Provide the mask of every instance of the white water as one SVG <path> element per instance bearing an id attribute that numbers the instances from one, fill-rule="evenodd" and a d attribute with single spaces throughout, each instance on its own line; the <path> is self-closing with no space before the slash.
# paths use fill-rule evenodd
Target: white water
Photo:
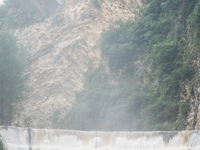
<path id="1" fill-rule="evenodd" d="M 8 150 L 97 150 L 95 149 L 102 150 L 200 150 L 200 136 L 199 131 L 165 132 L 97 132 L 93 131 L 89 132 L 83 131 L 54 130 L 40 129 L 33 129 L 10 127 L 0 127 L 0 133 L 4 139 L 7 146 Z"/>

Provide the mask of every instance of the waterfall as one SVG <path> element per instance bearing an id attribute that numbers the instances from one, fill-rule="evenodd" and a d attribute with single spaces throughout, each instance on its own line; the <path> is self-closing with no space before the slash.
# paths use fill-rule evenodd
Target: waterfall
<path id="1" fill-rule="evenodd" d="M 0 133 L 4 140 L 8 149 L 9 150 L 97 150 L 95 149 L 102 150 L 200 150 L 200 138 L 199 131 L 176 131 L 164 132 L 160 131 L 154 132 L 108 132 L 86 131 L 60 130 L 48 129 L 32 129 L 28 128 L 8 127 L 0 127 Z"/>

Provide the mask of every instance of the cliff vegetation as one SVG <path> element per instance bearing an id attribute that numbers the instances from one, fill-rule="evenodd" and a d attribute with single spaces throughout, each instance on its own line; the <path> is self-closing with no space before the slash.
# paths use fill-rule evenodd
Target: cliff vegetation
<path id="1" fill-rule="evenodd" d="M 13 108 L 13 103 L 19 101 L 17 100 L 22 100 L 23 95 L 25 91 L 25 84 L 27 77 L 27 76 L 24 71 L 27 64 L 27 53 L 25 49 L 22 45 L 18 44 L 17 45 L 17 40 L 15 36 L 7 30 L 5 29 L 5 25 L 9 22 L 10 25 L 15 25 L 15 23 L 14 22 L 10 22 L 12 19 L 8 17 L 6 18 L 2 15 L 2 11 L 6 10 L 6 9 L 8 5 L 7 0 L 5 4 L 5 5 L 0 6 L 0 14 L 1 12 L 0 21 L 2 26 L 0 26 L 0 125 L 11 125 L 12 120 Z M 2 143 L 0 143 L 0 147 L 2 148 Z"/>
<path id="2" fill-rule="evenodd" d="M 194 85 L 198 76 L 198 66 L 193 62 L 199 54 L 199 40 L 200 34 L 199 30 L 200 24 L 200 0 L 147 0 L 147 7 L 140 10 L 142 15 L 139 20 L 132 22 L 129 21 L 125 23 L 119 22 L 111 27 L 102 34 L 100 44 L 99 42 L 103 57 L 107 61 L 109 68 L 107 69 L 105 64 L 97 68 L 91 67 L 85 74 L 85 87 L 83 91 L 78 94 L 76 104 L 69 115 L 69 119 L 66 124 L 66 127 L 75 129 L 88 130 L 166 130 L 185 129 L 188 124 L 187 118 L 192 105 L 191 98 L 195 95 Z M 187 85 L 189 88 L 185 88 Z"/>

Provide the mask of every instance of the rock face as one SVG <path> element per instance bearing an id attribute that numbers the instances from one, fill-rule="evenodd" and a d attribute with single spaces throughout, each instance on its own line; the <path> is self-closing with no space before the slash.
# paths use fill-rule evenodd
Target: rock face
<path id="1" fill-rule="evenodd" d="M 125 21 L 126 20 L 134 20 L 137 16 L 139 10 L 138 6 L 142 7 L 143 5 L 140 0 L 119 0 L 115 1 L 111 0 L 65 0 L 56 11 L 56 12 L 44 21 L 33 25 L 16 30 L 15 34 L 18 38 L 20 43 L 22 43 L 27 47 L 30 52 L 30 63 L 27 72 L 30 76 L 29 85 L 31 88 L 25 100 L 15 105 L 13 120 L 13 125 L 26 126 L 38 128 L 52 128 L 62 126 L 62 123 L 75 100 L 75 96 L 77 92 L 83 90 L 84 78 L 83 74 L 87 70 L 89 63 L 96 67 L 102 62 L 100 50 L 97 49 L 93 50 L 94 45 L 96 44 L 100 37 L 101 32 L 105 29 L 109 27 L 109 25 L 119 20 Z"/>
<path id="2" fill-rule="evenodd" d="M 199 77 L 200 72 L 199 65 L 200 61 L 200 57 L 198 53 L 197 55 L 194 48 L 191 49 L 189 49 L 188 52 L 193 55 L 193 59 L 191 63 L 192 63 L 194 67 L 197 72 L 195 77 L 193 81 L 189 83 L 183 83 L 184 85 L 184 89 L 185 89 L 183 94 L 184 96 L 183 98 L 190 101 L 190 111 L 187 118 L 187 128 L 185 129 L 192 130 L 190 129 L 199 130 L 200 128 L 200 93 L 200 75 Z"/>
<path id="3" fill-rule="evenodd" d="M 15 0 L 15 3 L 30 17 L 32 16 L 37 18 L 41 18 L 46 16 L 54 12 L 57 7 L 62 3 L 62 0 Z"/>

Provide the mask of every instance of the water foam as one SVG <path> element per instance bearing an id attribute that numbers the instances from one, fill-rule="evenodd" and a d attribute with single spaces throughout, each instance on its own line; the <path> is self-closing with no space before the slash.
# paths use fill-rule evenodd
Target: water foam
<path id="1" fill-rule="evenodd" d="M 174 131 L 170 132 L 112 132 L 82 131 L 56 130 L 40 129 L 34 129 L 11 127 L 0 127 L 0 133 L 4 139 L 7 146 L 8 150 L 97 150 L 95 149 L 102 150 L 200 150 L 200 138 L 199 131 L 186 131 L 178 132 Z"/>

